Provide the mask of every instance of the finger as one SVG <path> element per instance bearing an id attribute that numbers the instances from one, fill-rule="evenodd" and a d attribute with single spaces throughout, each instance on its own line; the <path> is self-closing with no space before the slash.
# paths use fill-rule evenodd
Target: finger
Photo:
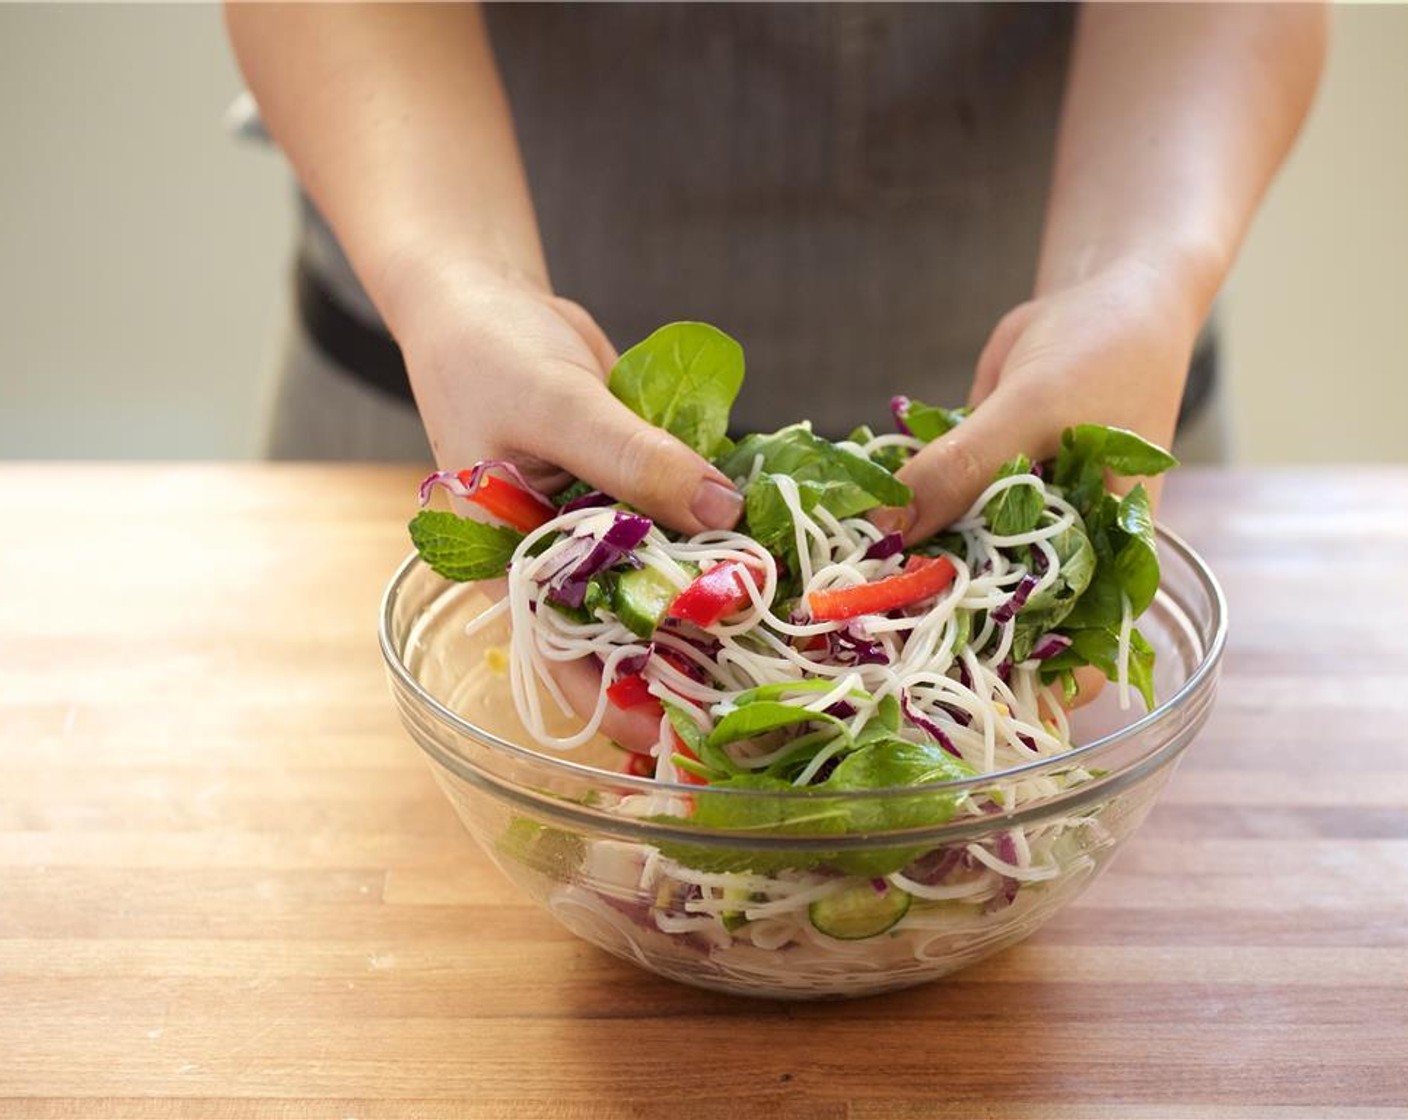
<path id="1" fill-rule="evenodd" d="M 660 738 L 660 716 L 658 706 L 646 705 L 625 710 L 607 704 L 600 731 L 623 748 L 639 753 L 648 753 Z M 553 678 L 560 687 L 570 706 L 585 719 L 593 713 L 599 700 L 602 683 L 601 667 L 594 659 L 584 658 L 579 660 L 553 663 L 551 670 Z"/>
<path id="2" fill-rule="evenodd" d="M 553 303 L 557 311 L 580 336 L 587 345 L 600 367 L 603 380 L 607 377 L 619 356 L 602 329 L 586 309 L 574 301 L 560 296 L 553 296 Z"/>
<path id="3" fill-rule="evenodd" d="M 742 512 L 743 498 L 725 475 L 671 434 L 642 420 L 594 381 L 579 377 L 571 380 L 548 409 L 549 422 L 535 433 L 524 433 L 528 449 L 666 525 L 688 534 L 734 526 Z M 578 438 L 563 438 L 566 432 L 581 433 Z"/>
<path id="4" fill-rule="evenodd" d="M 997 324 L 980 354 L 968 400 L 969 407 L 977 407 L 997 388 L 1001 372 L 1013 347 L 1038 307 L 1035 301 L 1027 301 L 1008 312 Z"/>
<path id="5" fill-rule="evenodd" d="M 914 491 L 914 499 L 907 511 L 897 511 L 887 527 L 899 528 L 910 542 L 924 539 L 961 517 L 992 480 L 1001 464 L 1021 452 L 1040 460 L 1056 453 L 1060 427 L 1051 425 L 1049 410 L 1027 392 L 1017 393 L 1001 387 L 960 424 L 922 450 L 901 469 L 897 476 Z"/>

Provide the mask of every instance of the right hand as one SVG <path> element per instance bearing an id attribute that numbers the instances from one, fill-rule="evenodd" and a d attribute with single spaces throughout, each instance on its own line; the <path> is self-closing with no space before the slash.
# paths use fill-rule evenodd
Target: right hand
<path id="1" fill-rule="evenodd" d="M 460 469 L 490 457 L 513 460 L 536 486 L 549 491 L 562 487 L 570 476 L 581 478 L 662 523 L 687 534 L 734 526 L 742 510 L 742 498 L 722 473 L 672 435 L 643 421 L 612 396 L 604 384 L 617 355 L 601 328 L 581 306 L 526 282 L 464 275 L 444 278 L 413 301 L 401 301 L 395 331 L 407 362 L 420 413 L 437 462 L 444 469 Z"/>

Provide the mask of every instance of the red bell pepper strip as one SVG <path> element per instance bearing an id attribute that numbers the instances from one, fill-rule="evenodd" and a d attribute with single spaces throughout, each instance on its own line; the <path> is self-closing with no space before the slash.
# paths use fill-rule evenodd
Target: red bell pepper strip
<path id="1" fill-rule="evenodd" d="M 653 778 L 655 773 L 656 761 L 652 756 L 629 751 L 624 768 L 625 773 L 636 777 Z"/>
<path id="2" fill-rule="evenodd" d="M 674 752 L 693 762 L 700 761 L 675 730 L 671 727 L 670 734 Z M 708 784 L 705 778 L 681 766 L 676 765 L 677 780 L 681 783 L 703 785 Z"/>
<path id="3" fill-rule="evenodd" d="M 637 673 L 618 677 L 607 689 L 607 697 L 610 703 L 623 710 L 634 708 L 650 702 L 659 705 L 658 699 L 650 693 L 648 683 L 642 675 Z"/>
<path id="4" fill-rule="evenodd" d="M 668 608 L 667 616 L 706 628 L 744 607 L 751 601 L 744 580 L 751 580 L 756 587 L 760 582 L 758 574 L 746 564 L 738 561 L 723 561 L 699 576 L 677 595 Z"/>
<path id="5" fill-rule="evenodd" d="M 512 483 L 494 476 L 484 475 L 468 499 L 501 521 L 525 533 L 538 528 L 557 515 L 558 510 Z M 468 487 L 471 471 L 459 471 L 459 480 Z"/>
<path id="6" fill-rule="evenodd" d="M 902 572 L 871 583 L 813 592 L 807 597 L 811 616 L 815 621 L 838 621 L 870 614 L 881 614 L 934 597 L 950 585 L 957 572 L 948 557 L 924 557 L 915 555 L 909 558 Z"/>

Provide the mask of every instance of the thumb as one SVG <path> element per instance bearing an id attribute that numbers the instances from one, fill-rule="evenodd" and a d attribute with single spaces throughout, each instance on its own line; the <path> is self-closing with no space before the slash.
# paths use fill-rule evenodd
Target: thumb
<path id="1" fill-rule="evenodd" d="M 1060 427 L 1051 427 L 1047 411 L 1027 394 L 1000 387 L 959 424 L 924 448 L 898 472 L 898 477 L 914 491 L 914 498 L 907 510 L 882 511 L 877 521 L 887 528 L 898 528 L 909 542 L 925 539 L 961 517 L 992 481 L 1001 464 L 1022 452 L 1041 460 L 1055 454 Z"/>
<path id="2" fill-rule="evenodd" d="M 607 392 L 599 382 L 591 380 L 561 399 L 555 420 L 531 450 L 658 521 L 687 534 L 732 527 L 742 513 L 743 498 L 723 473 L 671 434 L 646 422 Z M 581 439 L 566 435 L 581 432 Z"/>

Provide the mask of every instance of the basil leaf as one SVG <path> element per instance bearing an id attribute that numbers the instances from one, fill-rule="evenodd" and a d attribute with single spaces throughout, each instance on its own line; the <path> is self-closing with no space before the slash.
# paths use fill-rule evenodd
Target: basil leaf
<path id="1" fill-rule="evenodd" d="M 745 516 L 747 532 L 771 551 L 789 555 L 795 552 L 795 533 L 791 513 L 779 490 L 774 474 L 762 474 L 745 489 Z M 849 481 L 833 481 L 825 482 L 799 481 L 797 485 L 800 505 L 804 513 L 809 513 L 820 504 L 836 517 L 849 517 L 876 506 L 877 502 L 871 496 Z"/>
<path id="2" fill-rule="evenodd" d="M 1117 524 L 1124 538 L 1114 557 L 1115 572 L 1137 618 L 1152 602 L 1159 585 L 1160 572 L 1155 543 L 1153 519 L 1147 492 L 1140 483 L 1119 504 Z"/>
<path id="3" fill-rule="evenodd" d="M 1103 477 L 1105 469 L 1122 476 L 1141 475 L 1152 476 L 1179 465 L 1173 456 L 1135 433 L 1116 427 L 1086 424 L 1065 430 L 1052 473 L 1052 481 L 1066 492 L 1068 499 L 1084 514 L 1104 495 Z"/>
<path id="4" fill-rule="evenodd" d="M 983 514 L 991 532 L 1000 536 L 1010 536 L 1027 532 L 1036 527 L 1045 505 L 1043 489 L 1035 478 L 1032 484 L 1013 485 L 992 498 L 984 507 Z M 1031 462 L 1024 454 L 1001 465 L 993 481 L 1017 475 L 1031 474 Z"/>
<path id="5" fill-rule="evenodd" d="M 913 498 L 912 491 L 883 467 L 815 435 L 805 421 L 772 433 L 747 436 L 716 463 L 729 478 L 744 478 L 751 475 L 755 461 L 762 456 L 762 472 L 787 475 L 799 482 L 850 484 L 854 489 L 832 489 L 831 496 L 844 495 L 849 508 L 841 514 L 829 499 L 825 507 L 837 517 L 850 516 L 877 505 L 904 506 Z M 867 497 L 867 504 L 857 506 L 856 490 Z"/>
<path id="6" fill-rule="evenodd" d="M 1130 639 L 1130 655 L 1128 667 L 1128 680 L 1138 690 L 1146 705 L 1147 710 L 1152 711 L 1156 703 L 1154 690 L 1153 675 L 1155 656 L 1153 648 L 1137 629 L 1132 629 Z"/>
<path id="7" fill-rule="evenodd" d="M 1086 534 L 1079 525 L 1073 524 L 1048 541 L 1058 557 L 1059 571 L 1052 584 L 1029 597 L 1019 617 L 1028 620 L 1042 619 L 1046 629 L 1052 629 L 1066 617 L 1090 585 L 1095 573 L 1097 562 L 1095 550 Z"/>
<path id="8" fill-rule="evenodd" d="M 453 581 L 479 581 L 503 576 L 523 534 L 509 528 L 491 525 L 458 516 L 452 512 L 427 510 L 418 513 L 407 526 L 418 555 L 438 574 Z"/>
<path id="9" fill-rule="evenodd" d="M 608 378 L 609 391 L 646 421 L 668 431 L 707 459 L 719 453 L 725 444 L 729 412 L 744 379 L 744 351 L 734 339 L 706 323 L 677 322 L 662 327 L 621 355 Z"/>
<path id="10" fill-rule="evenodd" d="M 797 706 L 776 701 L 758 701 L 735 709 L 720 719 L 704 741 L 707 748 L 717 748 L 733 742 L 750 739 L 780 728 L 813 722 L 823 722 L 835 725 L 846 738 L 850 738 L 849 729 L 842 720 L 822 712 L 814 712 Z"/>
<path id="11" fill-rule="evenodd" d="M 928 405 L 916 400 L 911 399 L 902 417 L 913 436 L 927 443 L 946 434 L 965 418 L 969 412 L 968 408 L 947 409 Z"/>
<path id="12" fill-rule="evenodd" d="M 772 701 L 793 694 L 823 693 L 835 687 L 837 681 L 829 678 L 813 678 L 808 680 L 779 682 L 755 687 L 740 693 L 734 697 L 732 702 L 735 707 L 741 707 L 761 701 Z M 856 688 L 847 695 L 860 699 L 870 699 L 869 694 Z"/>

